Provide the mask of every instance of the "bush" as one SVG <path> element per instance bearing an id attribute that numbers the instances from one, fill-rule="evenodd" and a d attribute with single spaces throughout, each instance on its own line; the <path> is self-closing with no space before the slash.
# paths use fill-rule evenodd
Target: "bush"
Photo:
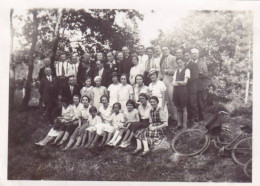
<path id="1" fill-rule="evenodd" d="M 231 113 L 231 117 L 243 116 L 245 118 L 252 119 L 252 104 L 251 106 L 247 107 L 249 106 L 242 106 L 235 108 L 233 112 Z"/>
<path id="2" fill-rule="evenodd" d="M 226 104 L 220 103 L 215 103 L 211 106 L 207 107 L 206 112 L 208 112 L 214 114 L 218 113 L 220 111 L 225 111 L 229 112 L 225 105 Z"/>

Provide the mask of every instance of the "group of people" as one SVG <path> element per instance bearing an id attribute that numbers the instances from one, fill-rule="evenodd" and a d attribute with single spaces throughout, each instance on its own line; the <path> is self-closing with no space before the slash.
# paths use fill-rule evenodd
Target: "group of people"
<path id="1" fill-rule="evenodd" d="M 133 154 L 137 154 L 143 150 L 140 156 L 144 156 L 150 152 L 150 145 L 158 145 L 164 137 L 169 120 L 177 121 L 176 131 L 184 130 L 198 122 L 204 120 L 203 113 L 204 103 L 205 85 L 204 81 L 208 78 L 208 71 L 206 62 L 199 58 L 199 52 L 196 48 L 189 50 L 177 49 L 174 57 L 170 52 L 169 48 L 157 46 L 145 48 L 143 45 L 140 45 L 137 53 L 130 54 L 129 48 L 125 45 L 118 53 L 108 52 L 105 57 L 102 53 L 96 53 L 96 59 L 92 60 L 91 55 L 87 52 L 80 61 L 78 55 L 73 55 L 69 61 L 66 54 L 62 52 L 58 61 L 51 65 L 50 58 L 44 58 L 44 66 L 39 73 L 40 85 L 39 90 L 41 97 L 41 101 L 48 121 L 53 125 L 45 138 L 35 145 L 44 146 L 52 142 L 53 145 L 64 146 L 63 150 L 74 149 L 81 147 L 89 149 L 95 148 L 97 145 L 101 147 L 105 145 L 114 147 L 127 148 L 135 137 L 137 146 Z"/>

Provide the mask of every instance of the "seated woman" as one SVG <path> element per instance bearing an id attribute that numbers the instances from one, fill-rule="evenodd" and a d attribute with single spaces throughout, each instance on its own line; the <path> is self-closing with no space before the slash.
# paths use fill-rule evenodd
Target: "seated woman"
<path id="1" fill-rule="evenodd" d="M 67 101 L 64 97 L 61 104 L 62 106 L 62 111 L 61 116 L 58 116 L 54 121 L 54 125 L 48 133 L 46 137 L 44 139 L 34 145 L 43 146 L 47 145 L 50 142 L 55 139 L 54 143 L 58 143 L 56 142 L 63 136 L 64 132 L 64 128 L 66 128 L 66 123 L 67 125 L 71 123 L 73 123 L 72 122 L 74 115 L 73 109 L 71 105 L 67 104 Z"/>
<path id="2" fill-rule="evenodd" d="M 67 127 L 64 127 L 63 131 L 65 132 L 62 139 L 58 144 L 58 146 L 60 146 L 64 144 L 72 133 L 73 133 L 78 126 L 78 117 L 79 111 L 83 105 L 81 105 L 83 104 L 79 102 L 80 98 L 79 95 L 74 95 L 73 98 L 73 102 L 75 102 L 71 105 L 73 110 L 74 116 L 72 120 L 75 121 L 69 124 L 65 126 Z M 55 144 L 54 142 L 53 144 Z"/>
<path id="3" fill-rule="evenodd" d="M 106 87 L 102 86 L 101 87 L 101 82 L 102 78 L 100 76 L 96 76 L 94 79 L 94 81 L 96 86 L 92 89 L 92 93 L 91 97 L 93 100 L 92 102 L 94 107 L 99 108 L 100 106 L 100 99 L 102 95 L 106 95 L 108 94 L 107 91 Z"/>
<path id="4" fill-rule="evenodd" d="M 105 95 L 102 95 L 100 101 L 102 103 L 99 109 L 99 113 L 97 113 L 101 116 L 102 122 L 97 124 L 96 127 L 96 135 L 94 141 L 93 140 L 94 146 L 99 138 L 99 137 L 103 135 L 102 141 L 99 145 L 99 147 L 101 147 L 109 141 L 112 137 L 114 131 L 113 128 L 111 130 L 111 121 L 112 109 L 111 109 L 109 101 L 109 97 Z"/>
<path id="5" fill-rule="evenodd" d="M 116 146 L 122 138 L 123 134 L 126 133 L 124 137 L 124 138 L 119 146 L 122 147 L 130 145 L 131 144 L 125 144 L 126 140 L 129 136 L 131 132 L 130 131 L 127 127 L 128 127 L 129 123 L 134 122 L 139 122 L 140 119 L 139 118 L 138 110 L 136 109 L 135 108 L 135 102 L 132 100 L 128 100 L 126 104 L 127 107 L 127 111 L 124 112 L 125 123 L 123 127 L 119 127 L 119 130 L 120 132 L 118 136 L 112 144 L 114 146 Z"/>
<path id="6" fill-rule="evenodd" d="M 88 122 L 89 116 L 89 104 L 90 100 L 88 96 L 87 97 L 86 95 L 81 98 L 81 101 L 83 105 L 79 110 L 78 113 L 78 126 L 75 130 L 71 136 L 69 141 L 67 145 L 63 150 L 67 150 L 70 149 L 75 142 L 76 140 L 76 143 L 74 147 L 74 149 L 78 148 L 81 144 L 85 129 L 89 126 Z"/>
<path id="7" fill-rule="evenodd" d="M 141 154 L 142 157 L 147 155 L 150 151 L 148 144 L 155 146 L 156 145 L 160 144 L 161 141 L 165 136 L 163 129 L 168 126 L 168 122 L 167 115 L 166 111 L 158 106 L 159 100 L 156 96 L 152 96 L 150 99 L 150 103 L 152 107 L 152 110 L 150 111 L 149 122 L 150 123 L 149 127 L 144 130 L 136 135 L 137 141 L 138 146 L 134 153 L 135 154 L 142 151 L 142 146 L 140 145 L 142 142 L 144 149 L 143 147 L 143 151 Z"/>
<path id="8" fill-rule="evenodd" d="M 97 108 L 95 107 L 90 107 L 89 111 L 90 115 L 88 122 L 89 123 L 89 127 L 85 129 L 83 138 L 82 143 L 85 143 L 86 138 L 88 135 L 88 141 L 85 147 L 86 148 L 93 148 L 95 146 L 95 142 L 94 139 L 96 135 L 96 129 L 97 131 L 96 125 L 102 122 L 102 121 L 101 117 L 97 115 Z"/>
<path id="9" fill-rule="evenodd" d="M 141 104 L 141 105 L 138 106 L 138 109 L 140 117 L 140 122 L 131 122 L 128 127 L 129 132 L 130 130 L 130 135 L 126 138 L 125 145 L 121 148 L 125 148 L 132 143 L 131 142 L 131 141 L 135 133 L 141 129 L 143 129 L 143 130 L 149 126 L 149 120 L 150 112 L 152 109 L 151 105 L 148 102 L 148 97 L 146 94 L 142 93 L 140 94 L 139 95 L 139 100 Z M 137 146 L 139 145 L 141 144 L 137 144 Z"/>

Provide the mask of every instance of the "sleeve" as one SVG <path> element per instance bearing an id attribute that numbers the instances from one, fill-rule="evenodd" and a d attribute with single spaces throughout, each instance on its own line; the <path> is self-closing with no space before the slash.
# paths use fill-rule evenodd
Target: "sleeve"
<path id="1" fill-rule="evenodd" d="M 43 89 L 43 85 L 44 87 L 43 83 L 44 85 L 43 80 L 43 79 L 41 79 L 39 88 L 39 92 L 42 97 Z"/>
<path id="2" fill-rule="evenodd" d="M 129 88 L 129 94 L 134 94 L 133 88 L 134 87 L 130 85 Z"/>
<path id="3" fill-rule="evenodd" d="M 185 71 L 185 78 L 190 78 L 190 71 L 191 70 L 187 69 Z"/>
<path id="4" fill-rule="evenodd" d="M 162 109 L 161 108 L 159 112 L 160 118 L 160 120 L 163 122 L 167 121 L 167 113 Z"/>
<path id="5" fill-rule="evenodd" d="M 97 116 L 97 122 L 96 120 L 97 123 L 95 124 L 102 123 L 102 121 L 101 117 Z"/>
<path id="6" fill-rule="evenodd" d="M 112 88 L 111 87 L 112 84 L 108 86 L 107 90 L 110 92 Z"/>
<path id="7" fill-rule="evenodd" d="M 174 72 L 172 84 L 176 82 L 176 78 L 177 70 Z"/>
<path id="8" fill-rule="evenodd" d="M 161 82 L 161 92 L 162 92 L 166 91 L 166 87 L 164 82 Z"/>
<path id="9" fill-rule="evenodd" d="M 149 117 L 149 123 L 152 123 L 152 119 L 151 112 L 150 110 Z"/>

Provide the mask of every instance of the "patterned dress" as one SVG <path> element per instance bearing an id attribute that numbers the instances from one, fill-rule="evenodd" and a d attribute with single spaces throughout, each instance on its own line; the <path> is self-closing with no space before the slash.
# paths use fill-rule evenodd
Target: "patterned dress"
<path id="1" fill-rule="evenodd" d="M 150 145 L 158 145 L 165 136 L 165 134 L 164 129 L 157 129 L 153 131 L 152 132 L 149 128 L 145 128 L 144 130 L 143 128 L 143 132 L 139 132 L 136 136 L 137 139 L 143 140 L 147 140 Z M 159 107 L 157 107 L 157 108 L 150 111 L 150 119 L 149 117 L 150 126 L 154 126 L 153 127 L 162 125 L 165 122 L 167 122 L 166 115 L 165 111 Z"/>

